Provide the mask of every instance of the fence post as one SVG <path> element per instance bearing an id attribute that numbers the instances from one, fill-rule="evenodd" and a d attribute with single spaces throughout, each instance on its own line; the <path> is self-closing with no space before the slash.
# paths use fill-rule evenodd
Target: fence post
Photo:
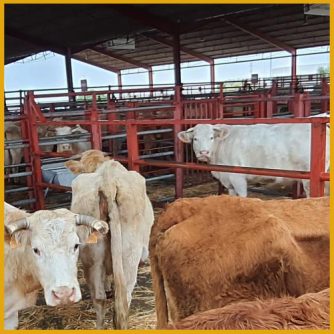
<path id="1" fill-rule="evenodd" d="M 328 98 L 328 99 L 322 99 L 321 102 L 321 109 L 322 113 L 328 112 L 329 110 L 329 87 L 328 82 L 327 82 L 326 78 L 322 78 L 321 85 L 321 95 L 322 97 L 327 96 Z"/>
<path id="2" fill-rule="evenodd" d="M 30 144 L 31 151 L 32 171 L 35 196 L 36 196 L 36 204 L 35 206 L 36 210 L 44 209 L 45 207 L 44 193 L 41 184 L 43 181 L 42 175 L 40 150 L 39 146 L 38 129 L 36 122 L 36 116 L 35 111 L 39 116 L 39 110 L 34 110 L 35 104 L 33 92 L 29 92 L 27 96 L 27 102 L 25 110 L 25 113 L 27 117 L 28 127 L 28 133 Z"/>
<path id="3" fill-rule="evenodd" d="M 272 102 L 271 94 L 267 94 L 267 99 L 266 116 L 268 118 L 272 118 L 273 114 L 273 100 Z"/>
<path id="4" fill-rule="evenodd" d="M 321 180 L 321 173 L 325 171 L 326 145 L 326 123 L 321 123 L 319 118 L 313 118 L 311 125 L 311 152 L 310 175 L 310 197 L 319 197 L 324 196 L 324 181 Z"/>
<path id="5" fill-rule="evenodd" d="M 304 117 L 304 115 L 303 94 L 297 93 L 294 94 L 293 105 L 293 111 L 294 117 Z"/>
<path id="6" fill-rule="evenodd" d="M 139 159 L 138 135 L 137 132 L 137 125 L 133 123 L 130 122 L 126 124 L 127 141 L 128 159 L 128 168 L 137 172 L 139 172 L 140 168 L 140 166 L 134 162 Z"/>
<path id="7" fill-rule="evenodd" d="M 303 94 L 304 102 L 304 117 L 309 117 L 311 114 L 311 102 L 309 93 L 305 93 Z"/>
<path id="8" fill-rule="evenodd" d="M 219 88 L 219 118 L 222 119 L 224 118 L 224 102 L 223 87 L 223 83 L 220 83 Z"/>
<path id="9" fill-rule="evenodd" d="M 91 138 L 92 148 L 97 150 L 101 150 L 102 144 L 102 140 L 100 124 L 97 124 L 98 118 L 98 114 L 96 98 L 96 93 L 93 93 L 92 98 L 92 106 L 90 110 L 90 114 L 91 128 Z"/>
<path id="10" fill-rule="evenodd" d="M 178 162 L 183 162 L 184 155 L 183 150 L 183 144 L 177 137 L 177 133 L 181 131 L 182 127 L 179 121 L 182 119 L 182 105 L 181 86 L 176 84 L 175 89 L 175 104 L 174 119 L 176 122 L 174 125 L 174 144 L 175 160 Z M 176 168 L 175 173 L 176 180 L 175 191 L 175 198 L 179 198 L 183 196 L 184 174 L 182 168 Z"/>

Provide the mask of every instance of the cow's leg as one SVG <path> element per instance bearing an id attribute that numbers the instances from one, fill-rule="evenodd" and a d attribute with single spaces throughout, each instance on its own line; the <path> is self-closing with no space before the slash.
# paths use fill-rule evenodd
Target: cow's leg
<path id="1" fill-rule="evenodd" d="M 104 324 L 105 311 L 105 303 L 106 297 L 105 288 L 106 274 L 104 264 L 104 258 L 98 253 L 93 253 L 98 249 L 94 249 L 82 248 L 80 256 L 84 269 L 84 275 L 89 288 L 94 307 L 96 312 L 97 318 L 96 326 L 98 329 L 102 329 Z M 98 247 L 96 244 L 92 247 Z"/>
<path id="2" fill-rule="evenodd" d="M 142 243 L 136 242 L 137 241 L 132 239 L 137 237 L 131 232 L 122 236 L 124 236 L 123 243 L 123 267 L 126 285 L 128 306 L 129 308 L 131 303 L 132 297 L 132 293 L 136 284 L 137 280 L 138 267 L 143 253 L 143 247 Z"/>
<path id="3" fill-rule="evenodd" d="M 310 181 L 308 180 L 302 180 L 303 187 L 307 198 L 311 197 L 310 196 Z"/>
<path id="4" fill-rule="evenodd" d="M 235 192 L 237 196 L 243 197 L 247 197 L 247 181 L 245 176 L 243 175 L 232 175 L 234 176 L 230 176 L 230 180 Z"/>
<path id="5" fill-rule="evenodd" d="M 5 328 L 6 330 L 10 330 L 17 329 L 18 327 L 18 312 L 16 312 L 5 318 Z"/>

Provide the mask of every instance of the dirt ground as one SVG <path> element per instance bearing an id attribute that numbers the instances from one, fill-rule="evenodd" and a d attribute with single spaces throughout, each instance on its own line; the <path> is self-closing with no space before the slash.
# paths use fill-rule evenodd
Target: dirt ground
<path id="1" fill-rule="evenodd" d="M 19 329 L 94 329 L 95 325 L 96 317 L 94 309 L 90 300 L 88 289 L 82 274 L 81 266 L 79 264 L 79 279 L 82 290 L 83 300 L 71 306 L 51 308 L 45 305 L 42 293 L 40 295 L 37 306 L 32 307 L 19 312 Z M 133 298 L 130 310 L 129 325 L 129 329 L 154 329 L 156 321 L 154 306 L 154 298 L 149 264 L 139 268 L 138 281 L 133 294 Z M 167 198 L 171 201 L 174 195 L 174 184 L 152 184 L 147 187 L 148 195 L 152 201 L 158 203 Z M 218 189 L 218 185 L 216 181 L 205 184 L 184 189 L 184 197 L 188 197 L 207 196 L 211 194 L 217 194 Z M 270 190 L 268 196 L 260 192 L 265 190 L 262 188 L 254 188 L 249 192 L 249 197 L 256 197 L 264 199 L 277 198 L 284 198 L 288 192 L 284 189 L 275 187 Z M 112 329 L 112 300 L 110 299 L 109 307 L 106 316 L 106 329 Z M 48 197 L 48 203 L 53 204 L 65 198 L 62 196 L 58 195 Z M 163 208 L 158 207 L 154 210 L 157 219 Z"/>

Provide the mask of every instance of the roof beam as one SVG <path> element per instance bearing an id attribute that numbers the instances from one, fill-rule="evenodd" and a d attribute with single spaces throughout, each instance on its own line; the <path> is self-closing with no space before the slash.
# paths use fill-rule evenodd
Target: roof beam
<path id="1" fill-rule="evenodd" d="M 243 23 L 241 23 L 234 19 L 230 18 L 228 19 L 224 19 L 223 21 L 246 33 L 266 42 L 267 43 L 272 45 L 280 49 L 288 52 L 292 54 L 296 54 L 296 49 L 285 43 L 269 35 Z"/>
<path id="2" fill-rule="evenodd" d="M 196 58 L 206 62 L 210 63 L 210 64 L 214 62 L 213 58 L 212 58 L 201 53 L 193 50 L 186 47 L 180 46 L 180 51 L 181 51 Z M 142 35 L 149 39 L 153 40 L 157 42 L 166 46 L 173 47 L 174 47 L 174 42 L 171 40 L 160 37 L 156 35 L 146 33 L 142 33 Z"/>
<path id="3" fill-rule="evenodd" d="M 64 46 L 54 45 L 50 44 L 47 40 L 42 39 L 38 37 L 35 37 L 7 26 L 6 28 L 5 26 L 5 33 L 6 35 L 23 41 L 44 49 L 64 55 L 66 54 L 66 49 Z"/>
<path id="4" fill-rule="evenodd" d="M 137 6 L 129 5 L 117 5 L 113 7 L 113 11 L 114 10 L 125 16 L 130 18 L 148 27 L 152 27 L 158 30 L 172 35 L 178 32 L 178 27 L 177 23 L 169 20 L 163 17 L 152 14 L 144 10 Z"/>
<path id="5" fill-rule="evenodd" d="M 121 55 L 111 51 L 104 47 L 92 47 L 91 49 L 94 51 L 119 60 L 135 66 L 141 68 L 143 68 L 148 70 L 152 67 L 151 66 L 143 63 L 132 58 Z"/>
<path id="6" fill-rule="evenodd" d="M 72 58 L 77 60 L 88 64 L 94 66 L 119 74 L 121 72 L 120 69 L 107 65 L 103 65 L 98 63 L 98 62 L 86 59 L 82 56 L 80 56 L 76 54 L 77 55 L 72 55 Z"/>

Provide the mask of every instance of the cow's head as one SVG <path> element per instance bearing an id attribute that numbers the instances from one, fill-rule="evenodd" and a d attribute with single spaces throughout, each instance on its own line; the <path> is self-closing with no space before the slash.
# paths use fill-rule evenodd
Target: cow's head
<path id="1" fill-rule="evenodd" d="M 189 143 L 193 142 L 193 149 L 197 159 L 201 161 L 209 162 L 209 161 L 212 156 L 214 147 L 215 139 L 225 139 L 230 133 L 230 126 L 226 125 L 215 125 L 203 124 L 199 124 L 194 127 L 187 129 L 189 130 L 183 131 L 178 133 L 178 137 L 181 141 L 185 143 Z"/>
<path id="2" fill-rule="evenodd" d="M 66 209 L 58 209 L 53 211 L 47 210 L 38 211 L 27 217 L 16 220 L 6 224 L 6 239 L 11 245 L 13 252 L 20 251 L 19 247 L 24 247 L 24 251 L 27 252 L 27 262 L 21 265 L 30 267 L 34 276 L 39 282 L 43 288 L 46 304 L 52 306 L 76 302 L 81 299 L 81 293 L 77 277 L 77 263 L 79 252 L 79 245 L 83 243 L 96 242 L 99 234 L 104 234 L 108 232 L 108 224 L 102 221 L 89 216 L 75 214 Z"/>
<path id="3" fill-rule="evenodd" d="M 67 126 L 62 126 L 64 127 L 57 127 L 55 130 L 57 136 L 63 136 L 72 134 L 72 130 L 71 127 Z M 72 144 L 70 143 L 60 143 L 62 144 L 57 144 L 57 152 L 63 152 L 72 151 Z"/>

